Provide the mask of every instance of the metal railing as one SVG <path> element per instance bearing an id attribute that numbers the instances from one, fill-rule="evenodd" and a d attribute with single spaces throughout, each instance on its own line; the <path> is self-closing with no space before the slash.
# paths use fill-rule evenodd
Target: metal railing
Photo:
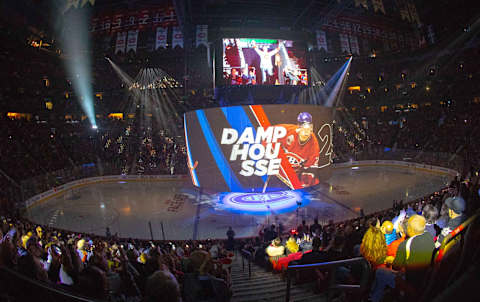
<path id="1" fill-rule="evenodd" d="M 249 279 L 251 278 L 251 267 L 252 257 L 253 257 L 252 253 L 246 250 L 242 249 L 241 251 L 242 259 L 242 271 L 246 270 L 245 269 L 245 259 L 246 259 L 248 263 L 248 267 Z"/>
<path id="2" fill-rule="evenodd" d="M 357 258 L 335 261 L 320 263 L 288 266 L 286 273 L 287 282 L 286 289 L 286 302 L 290 302 L 290 297 L 292 277 L 294 273 L 301 271 L 317 269 L 327 270 L 329 274 L 329 286 L 327 290 L 327 302 L 329 299 L 329 292 L 334 289 L 337 289 L 354 291 L 361 293 L 365 291 L 369 281 L 371 269 L 369 263 L 362 257 L 357 257 Z M 359 264 L 362 268 L 362 273 L 358 284 L 338 284 L 335 277 L 337 268 Z"/>
<path id="3" fill-rule="evenodd" d="M 479 216 L 479 212 L 477 212 L 477 213 L 469 218 L 464 222 L 456 228 L 449 233 L 443 240 L 438 250 L 438 253 L 434 259 L 436 263 L 441 261 L 445 254 L 452 246 L 456 244 L 457 243 L 453 241 L 456 239 L 460 236 L 466 232 L 471 223 L 476 220 Z"/>

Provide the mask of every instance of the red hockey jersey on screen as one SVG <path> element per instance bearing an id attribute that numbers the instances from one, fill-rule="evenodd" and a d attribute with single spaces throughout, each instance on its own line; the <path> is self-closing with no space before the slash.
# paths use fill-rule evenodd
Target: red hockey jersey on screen
<path id="1" fill-rule="evenodd" d="M 304 168 L 317 167 L 318 165 L 320 149 L 318 141 L 313 132 L 310 137 L 304 144 L 300 143 L 299 139 L 299 135 L 297 131 L 299 125 L 291 124 L 280 124 L 275 127 L 284 127 L 287 131 L 286 136 L 278 140 L 281 144 L 281 146 L 285 152 L 285 154 L 289 161 L 292 167 L 296 170 L 302 167 Z"/>

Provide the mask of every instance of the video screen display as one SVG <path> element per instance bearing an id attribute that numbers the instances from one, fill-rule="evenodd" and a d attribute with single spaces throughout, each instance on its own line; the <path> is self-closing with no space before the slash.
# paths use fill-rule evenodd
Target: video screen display
<path id="1" fill-rule="evenodd" d="M 190 175 L 195 186 L 207 188 L 219 192 L 267 192 L 300 189 L 316 185 L 330 176 L 329 167 L 332 162 L 332 115 L 331 108 L 306 105 L 253 105 L 203 109 L 185 113 L 184 125 Z"/>
<path id="2" fill-rule="evenodd" d="M 223 77 L 227 85 L 308 85 L 308 74 L 305 59 L 305 49 L 296 45 L 294 41 L 288 40 L 266 39 L 234 38 L 227 39 L 223 39 Z"/>

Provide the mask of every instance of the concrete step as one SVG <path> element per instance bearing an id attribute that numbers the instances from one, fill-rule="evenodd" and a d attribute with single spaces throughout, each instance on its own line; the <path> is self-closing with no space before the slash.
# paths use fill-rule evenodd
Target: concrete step
<path id="1" fill-rule="evenodd" d="M 284 284 L 284 282 L 278 279 L 274 278 L 262 277 L 264 278 L 246 279 L 242 279 L 238 280 L 232 279 L 232 282 L 233 286 L 243 286 L 251 284 L 265 284 L 280 283 Z"/>
<path id="2" fill-rule="evenodd" d="M 279 283 L 277 282 L 269 284 L 259 284 L 255 282 L 251 284 L 247 284 L 239 286 L 232 286 L 232 289 L 235 293 L 240 292 L 247 291 L 251 291 L 265 289 L 271 289 L 275 288 L 280 290 L 281 289 L 286 289 L 286 284 L 284 283 Z"/>
<path id="3" fill-rule="evenodd" d="M 239 257 L 234 260 L 231 270 L 232 288 L 233 293 L 232 302 L 285 302 L 286 282 L 281 279 L 281 275 L 268 272 L 264 269 L 253 264 L 251 266 L 251 278 L 249 278 L 247 264 L 242 270 L 241 258 Z M 292 285 L 291 290 L 290 301 L 297 302 L 322 302 L 327 300 L 323 295 L 314 295 L 311 285 Z"/>
<path id="4" fill-rule="evenodd" d="M 232 280 L 240 280 L 238 281 L 244 280 L 262 278 L 267 278 L 280 279 L 280 277 L 277 277 L 271 274 L 272 273 L 260 272 L 252 272 L 251 276 L 250 278 L 248 273 L 236 274 L 231 274 L 232 278 Z"/>
<path id="5" fill-rule="evenodd" d="M 238 292 L 234 292 L 234 296 L 240 299 L 247 299 L 254 298 L 252 299 L 275 298 L 284 297 L 286 292 L 285 288 L 280 289 L 278 288 L 262 288 L 255 290 Z M 291 288 L 291 295 L 294 296 L 298 295 L 307 294 L 312 295 L 303 288 Z"/>

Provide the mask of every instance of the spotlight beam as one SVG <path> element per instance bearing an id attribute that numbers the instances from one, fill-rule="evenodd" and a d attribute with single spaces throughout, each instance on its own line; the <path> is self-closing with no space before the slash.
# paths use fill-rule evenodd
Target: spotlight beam
<path id="1" fill-rule="evenodd" d="M 75 92 L 79 97 L 78 99 L 83 110 L 87 116 L 92 126 L 96 126 L 96 122 L 94 108 L 94 102 L 92 85 L 91 81 L 92 77 L 91 67 L 90 40 L 88 29 L 88 23 L 90 19 L 87 10 L 82 9 L 80 10 L 72 10 L 68 12 L 64 19 L 63 30 L 60 34 L 60 43 L 68 58 L 65 61 L 65 66 L 72 83 Z"/>

